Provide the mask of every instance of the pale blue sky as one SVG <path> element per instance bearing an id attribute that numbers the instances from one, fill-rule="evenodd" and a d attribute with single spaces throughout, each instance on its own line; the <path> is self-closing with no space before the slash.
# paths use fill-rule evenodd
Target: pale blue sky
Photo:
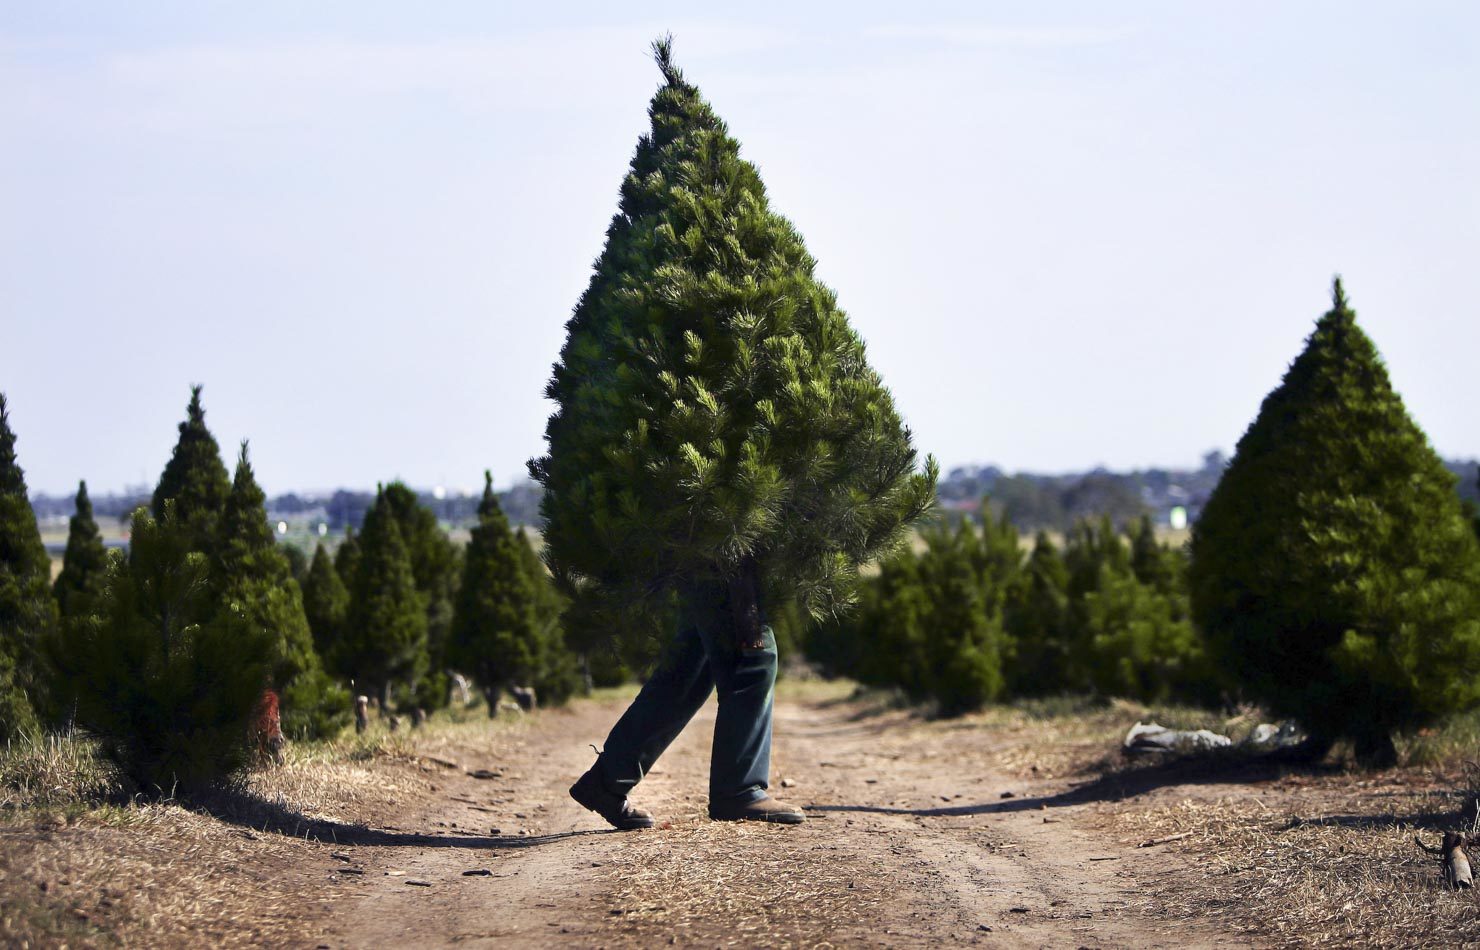
<path id="1" fill-rule="evenodd" d="M 946 466 L 975 461 L 1036 470 L 1195 464 L 1205 449 L 1231 448 L 1325 306 L 1331 275 L 1338 271 L 1413 414 L 1445 456 L 1480 456 L 1480 305 L 1472 288 L 1480 244 L 1480 6 L 1465 3 L 777 4 L 561 4 L 558 11 L 485 3 L 7 2 L 0 22 L 0 375 L 32 490 L 69 491 L 82 476 L 99 492 L 158 477 L 194 381 L 204 382 L 208 419 L 227 453 L 246 436 L 268 493 L 366 485 L 398 476 L 420 486 L 476 487 L 486 466 L 506 485 L 542 447 L 544 382 L 597 252 L 658 77 L 646 47 L 660 31 L 674 31 L 677 57 L 760 167 L 776 208 L 797 223 L 918 437 Z"/>

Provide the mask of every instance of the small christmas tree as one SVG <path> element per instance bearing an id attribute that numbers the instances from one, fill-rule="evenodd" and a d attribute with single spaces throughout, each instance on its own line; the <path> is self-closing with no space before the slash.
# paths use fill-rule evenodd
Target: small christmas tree
<path id="1" fill-rule="evenodd" d="M 268 677 L 268 659 L 273 653 L 271 635 L 234 605 L 219 608 L 212 587 L 208 557 L 193 549 L 194 537 L 174 516 L 174 501 L 165 500 L 163 517 L 157 522 L 141 507 L 133 518 L 129 557 L 112 563 L 96 613 L 67 626 L 68 652 L 77 659 L 77 721 L 101 741 L 104 752 L 148 795 L 202 792 L 229 780 L 247 764 L 246 728 Z"/>
<path id="2" fill-rule="evenodd" d="M 79 483 L 75 504 L 75 513 L 70 520 L 68 542 L 65 550 L 62 569 L 52 587 L 63 618 L 70 618 L 85 612 L 100 590 L 107 570 L 107 554 L 99 528 L 95 520 L 85 481 Z"/>
<path id="3" fill-rule="evenodd" d="M 347 588 L 351 588 L 358 573 L 361 548 L 359 537 L 352 526 L 346 526 L 344 538 L 339 545 L 335 553 L 334 566 L 337 574 Z"/>
<path id="4" fill-rule="evenodd" d="M 490 716 L 496 715 L 499 691 L 513 685 L 531 685 L 541 672 L 543 648 L 537 579 L 529 573 L 524 557 L 516 545 L 524 543 L 512 534 L 492 487 L 491 475 L 485 472 L 485 486 L 478 510 L 478 524 L 472 529 L 464 560 L 464 574 L 455 606 L 448 658 L 455 668 L 469 672 L 486 694 Z"/>
<path id="5" fill-rule="evenodd" d="M 289 563 L 278 548 L 265 511 L 265 495 L 257 483 L 248 456 L 248 445 L 243 441 L 231 489 L 219 523 L 219 535 L 214 546 L 213 585 L 222 604 L 234 610 L 244 622 L 264 631 L 272 641 L 270 674 L 273 685 L 280 692 L 283 728 L 287 734 L 299 737 L 329 736 L 347 723 L 350 713 L 349 693 L 329 680 L 314 646 L 297 581 L 292 578 Z"/>
<path id="6" fill-rule="evenodd" d="M 1472 707 L 1480 698 L 1480 545 L 1462 515 L 1452 476 L 1408 415 L 1372 342 L 1359 327 L 1338 279 L 1331 309 L 1321 318 L 1280 385 L 1268 395 L 1196 524 L 1192 535 L 1190 581 L 1193 611 L 1221 665 L 1250 695 L 1279 715 L 1297 718 L 1314 736 L 1313 752 L 1344 736 L 1354 740 L 1359 758 L 1377 765 L 1394 760 L 1393 732 L 1428 725 L 1444 714 Z"/>
<path id="7" fill-rule="evenodd" d="M 316 650 L 327 666 L 336 669 L 339 646 L 347 619 L 350 599 L 349 592 L 322 543 L 317 546 L 302 586 L 304 608 Z"/>
<path id="8" fill-rule="evenodd" d="M 763 601 L 796 598 L 816 613 L 848 601 L 858 566 L 887 551 L 934 500 L 935 466 L 918 473 L 910 436 L 834 296 L 814 275 L 815 263 L 792 224 L 771 210 L 757 169 L 739 155 L 739 144 L 672 60 L 669 40 L 654 45 L 664 81 L 650 105 L 651 129 L 639 142 L 593 278 L 567 326 L 568 336 L 546 393 L 558 406 L 547 427 L 549 452 L 529 467 L 544 489 L 546 556 L 558 579 L 623 611 L 666 602 L 666 590 L 702 577 L 729 580 L 738 641 L 758 643 Z"/>
<path id="9" fill-rule="evenodd" d="M 393 685 L 403 683 L 413 691 L 428 669 L 426 607 L 417 589 L 408 552 L 382 486 L 366 515 L 360 540 L 360 555 L 351 589 L 350 615 L 342 641 L 340 664 L 353 675 L 356 683 L 379 693 L 383 709 L 390 709 Z"/>
<path id="10" fill-rule="evenodd" d="M 57 629 L 58 611 L 50 590 L 50 558 L 44 547 L 15 450 L 16 437 L 11 428 L 5 396 L 0 393 L 0 653 L 5 655 L 0 662 L 0 741 L 35 727 L 34 710 L 47 705 L 43 691 L 47 678 L 41 660 L 42 652 Z"/>
<path id="11" fill-rule="evenodd" d="M 1028 560 L 1010 592 L 1005 612 L 1005 624 L 1008 634 L 1006 667 L 1009 690 L 1016 695 L 1033 696 L 1060 693 L 1068 687 L 1066 672 L 1070 663 L 1067 630 L 1069 607 L 1069 575 L 1062 556 L 1047 534 L 1039 531 Z"/>
<path id="12" fill-rule="evenodd" d="M 202 387 L 195 384 L 187 411 L 187 418 L 179 424 L 179 438 L 154 492 L 151 509 L 156 519 L 162 517 L 165 501 L 175 501 L 176 515 L 194 550 L 208 552 L 217 535 L 217 524 L 231 489 L 231 483 L 216 440 L 205 425 L 205 415 L 200 398 Z"/>
<path id="13" fill-rule="evenodd" d="M 421 682 L 416 702 L 423 707 L 436 708 L 445 705 L 448 692 L 446 673 L 446 646 L 453 613 L 453 599 L 457 584 L 459 567 L 457 550 L 440 526 L 433 512 L 420 503 L 415 493 L 403 483 L 397 481 L 384 486 L 385 503 L 396 521 L 406 547 L 417 589 L 424 603 L 427 615 L 427 649 L 428 674 Z"/>

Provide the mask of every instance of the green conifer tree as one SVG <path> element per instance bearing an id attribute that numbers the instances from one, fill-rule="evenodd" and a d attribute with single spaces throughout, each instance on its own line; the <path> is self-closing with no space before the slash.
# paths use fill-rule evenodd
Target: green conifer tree
<path id="1" fill-rule="evenodd" d="M 358 574 L 361 547 L 359 537 L 353 527 L 346 525 L 345 534 L 335 553 L 334 566 L 336 572 L 348 590 L 352 587 Z"/>
<path id="2" fill-rule="evenodd" d="M 1331 310 L 1323 315 L 1279 386 L 1268 395 L 1193 530 L 1190 580 L 1193 610 L 1218 660 L 1252 698 L 1302 722 L 1322 746 L 1341 736 L 1353 738 L 1359 758 L 1376 765 L 1394 760 L 1393 732 L 1418 727 L 1480 700 L 1480 546 L 1462 516 L 1453 478 L 1408 415 L 1372 342 L 1358 326 L 1338 278 Z"/>
<path id="3" fill-rule="evenodd" d="M 428 674 L 421 681 L 417 699 L 419 705 L 429 708 L 445 706 L 448 691 L 446 651 L 460 567 L 457 548 L 442 529 L 432 511 L 420 503 L 415 493 L 402 482 L 396 481 L 384 487 L 386 503 L 396 521 L 410 558 L 413 575 L 427 612 L 427 642 Z"/>
<path id="4" fill-rule="evenodd" d="M 365 518 L 360 540 L 360 554 L 352 589 L 349 617 L 342 641 L 340 665 L 350 672 L 357 684 L 379 695 L 383 709 L 390 709 L 393 685 L 404 684 L 413 693 L 428 669 L 426 608 L 415 582 L 410 557 L 382 486 Z"/>
<path id="5" fill-rule="evenodd" d="M 1067 672 L 1070 664 L 1067 628 L 1069 609 L 1069 574 L 1063 558 L 1047 533 L 1038 531 L 1030 557 L 1012 589 L 1005 611 L 1005 624 L 1008 634 L 1005 664 L 1008 689 L 1013 695 L 1034 696 L 1057 694 L 1068 689 Z"/>
<path id="6" fill-rule="evenodd" d="M 555 585 L 546 567 L 522 526 L 514 532 L 515 547 L 526 575 L 530 578 L 535 591 L 535 618 L 540 647 L 539 671 L 533 682 L 542 705 L 561 705 L 580 689 L 583 681 L 577 656 L 566 644 L 563 620 L 567 602 Z"/>
<path id="7" fill-rule="evenodd" d="M 299 583 L 301 589 L 309 567 L 309 559 L 304 552 L 298 545 L 291 543 L 284 543 L 278 548 L 288 563 L 290 576 Z"/>
<path id="8" fill-rule="evenodd" d="M 1154 527 L 1149 516 L 1142 515 L 1131 538 L 1131 567 L 1138 581 L 1165 595 L 1178 589 L 1180 584 L 1179 556 L 1156 538 Z"/>
<path id="9" fill-rule="evenodd" d="M 213 586 L 221 604 L 234 610 L 243 622 L 265 632 L 272 644 L 270 679 L 280 695 L 284 733 L 301 739 L 331 735 L 347 724 L 352 709 L 348 692 L 330 680 L 314 647 L 298 584 L 292 577 L 288 560 L 279 549 L 265 511 L 265 494 L 257 483 L 248 456 L 247 442 L 242 443 L 229 496 L 219 522 L 219 535 L 214 545 Z"/>
<path id="10" fill-rule="evenodd" d="M 490 473 L 485 473 L 485 486 L 478 510 L 478 524 L 472 529 L 464 560 L 464 574 L 455 605 L 448 657 L 453 666 L 470 674 L 487 695 L 490 716 L 496 715 L 499 693 L 508 686 L 533 684 L 541 672 L 543 647 L 537 578 L 530 573 L 518 545 L 523 543 L 512 533 L 493 490 Z"/>
<path id="11" fill-rule="evenodd" d="M 63 566 L 53 585 L 53 593 L 57 600 L 62 617 L 67 619 L 85 612 L 100 590 L 107 570 L 107 554 L 88 494 L 85 481 L 81 481 L 75 501 L 75 513 L 70 520 L 68 540 L 64 555 Z"/>
<path id="12" fill-rule="evenodd" d="M 114 558 L 96 612 L 66 626 L 67 652 L 77 659 L 77 722 L 101 741 L 103 750 L 147 795 L 202 792 L 228 780 L 248 764 L 247 726 L 267 678 L 272 648 L 271 636 L 233 604 L 222 607 L 212 589 L 208 556 L 194 549 L 195 538 L 174 516 L 174 502 L 167 499 L 158 523 L 142 507 L 134 514 L 128 558 Z"/>
<path id="13" fill-rule="evenodd" d="M 657 601 L 678 579 L 708 576 L 730 579 L 740 639 L 757 639 L 761 600 L 796 598 L 815 613 L 847 601 L 857 568 L 891 547 L 934 500 L 935 465 L 916 473 L 916 454 L 884 387 L 830 290 L 814 276 L 814 262 L 793 225 L 771 210 L 757 169 L 739 155 L 739 144 L 675 64 L 666 38 L 654 45 L 664 82 L 650 103 L 651 131 L 640 139 L 593 277 L 567 326 L 568 336 L 547 391 L 558 406 L 547 427 L 548 454 L 529 466 L 544 488 L 546 558 L 564 585 L 588 587 L 622 612 Z"/>
<path id="14" fill-rule="evenodd" d="M 200 398 L 202 387 L 194 384 L 186 419 L 179 424 L 179 437 L 153 495 L 151 510 L 156 519 L 161 519 L 165 501 L 175 501 L 177 517 L 195 551 L 209 552 L 218 534 L 218 522 L 232 486 L 215 438 L 206 426 L 205 415 Z"/>
<path id="15" fill-rule="evenodd" d="M 317 546 L 302 586 L 305 613 L 312 633 L 315 649 L 327 667 L 339 673 L 339 646 L 347 619 L 350 600 L 349 592 L 322 543 Z"/>
<path id="16" fill-rule="evenodd" d="M 43 544 L 15 449 L 16 437 L 11 428 L 5 396 L 0 393 L 0 655 L 0 741 L 35 728 L 34 710 L 46 708 L 47 698 L 44 693 L 47 677 L 41 661 L 42 652 L 57 630 L 58 610 L 50 590 L 51 562 Z"/>

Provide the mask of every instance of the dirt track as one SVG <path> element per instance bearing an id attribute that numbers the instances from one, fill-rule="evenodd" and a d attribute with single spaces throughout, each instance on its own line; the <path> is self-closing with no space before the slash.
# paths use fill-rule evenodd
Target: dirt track
<path id="1" fill-rule="evenodd" d="M 808 808 L 809 822 L 792 828 L 712 823 L 703 814 L 712 705 L 698 716 L 633 799 L 659 816 L 658 829 L 617 834 L 569 800 L 564 789 L 593 760 L 589 743 L 599 743 L 621 707 L 617 702 L 584 702 L 545 714 L 494 740 L 493 748 L 452 748 L 431 797 L 333 856 L 322 852 L 320 872 L 335 882 L 307 941 L 339 946 L 890 945 L 1221 947 L 1248 945 L 1234 934 L 1159 924 L 1135 910 L 1149 891 L 1185 882 L 1186 859 L 1169 848 L 1140 848 L 1093 833 L 1094 797 L 1074 793 L 1063 780 L 1026 783 L 999 770 L 993 734 L 979 726 L 926 723 L 898 713 L 867 713 L 849 702 L 779 703 L 772 792 Z M 471 777 L 479 768 L 498 773 L 492 778 Z"/>

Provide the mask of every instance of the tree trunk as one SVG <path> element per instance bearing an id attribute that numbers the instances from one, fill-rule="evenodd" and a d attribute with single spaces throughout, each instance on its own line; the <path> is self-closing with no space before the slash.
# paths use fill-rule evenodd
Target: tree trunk
<path id="1" fill-rule="evenodd" d="M 760 649 L 764 647 L 764 637 L 761 610 L 760 572 L 754 557 L 747 557 L 742 561 L 736 576 L 729 582 L 729 598 L 736 644 L 739 649 Z"/>
<path id="2" fill-rule="evenodd" d="M 381 690 L 381 715 L 383 718 L 391 716 L 391 682 L 389 678 L 382 683 Z"/>
<path id="3" fill-rule="evenodd" d="M 501 693 L 500 687 L 496 686 L 485 686 L 483 690 L 488 710 L 488 714 L 490 718 L 496 718 L 499 711 L 499 701 Z"/>

